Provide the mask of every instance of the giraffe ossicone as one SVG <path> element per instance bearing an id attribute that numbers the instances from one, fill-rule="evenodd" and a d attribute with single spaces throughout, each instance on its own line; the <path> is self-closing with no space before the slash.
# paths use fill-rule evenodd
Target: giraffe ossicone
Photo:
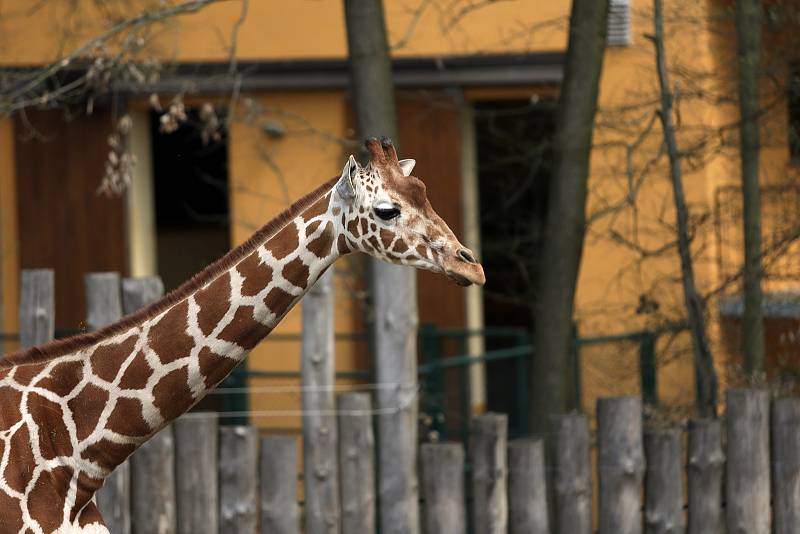
<path id="1" fill-rule="evenodd" d="M 398 160 L 392 141 L 371 139 L 366 142 L 370 163 L 361 167 L 351 155 L 341 174 L 300 200 L 235 249 L 158 302 L 102 330 L 7 355 L 0 362 L 0 533 L 101 533 L 107 531 L 91 497 L 117 465 L 156 432 L 196 404 L 241 362 L 249 351 L 272 330 L 298 300 L 340 256 L 357 250 L 390 262 L 441 272 L 460 285 L 484 284 L 484 273 L 471 251 L 463 247 L 428 202 L 424 183 L 411 175 L 414 160 Z"/>

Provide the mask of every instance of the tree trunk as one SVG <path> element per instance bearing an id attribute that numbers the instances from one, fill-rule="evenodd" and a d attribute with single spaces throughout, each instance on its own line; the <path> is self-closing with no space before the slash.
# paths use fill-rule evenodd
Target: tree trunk
<path id="1" fill-rule="evenodd" d="M 600 76 L 605 48 L 608 2 L 593 0 L 573 0 L 571 16 L 569 40 L 559 103 L 558 122 L 555 141 L 557 150 L 555 172 L 551 181 L 544 241 L 541 253 L 545 258 L 537 282 L 537 298 L 533 314 L 536 349 L 532 367 L 531 424 L 533 432 L 545 432 L 548 414 L 564 413 L 576 408 L 570 349 L 575 290 L 585 234 L 585 208 L 590 155 Z"/>
<path id="2" fill-rule="evenodd" d="M 740 127 L 742 188 L 744 223 L 744 295 L 743 348 L 745 370 L 750 374 L 763 372 L 765 351 L 762 306 L 761 227 L 759 169 L 759 77 L 761 25 L 761 0 L 736 0 L 735 10 L 739 65 L 739 101 L 741 121 Z"/>
<path id="3" fill-rule="evenodd" d="M 397 387 L 379 389 L 376 396 L 379 451 L 378 466 L 378 510 L 380 531 L 385 534 L 419 532 L 416 445 L 417 441 L 416 364 L 416 330 L 418 322 L 416 300 L 416 276 L 413 269 L 371 260 L 371 293 L 373 297 L 376 382 L 380 384 L 392 383 Z M 396 138 L 397 128 L 392 72 L 381 0 L 344 0 L 354 107 L 358 136 L 386 136 Z"/>
<path id="4" fill-rule="evenodd" d="M 676 211 L 677 234 L 685 303 L 692 337 L 695 366 L 697 395 L 696 402 L 699 416 L 703 418 L 715 417 L 717 400 L 717 377 L 707 339 L 703 306 L 695 286 L 688 225 L 688 214 L 683 187 L 680 160 L 680 153 L 677 143 L 675 129 L 672 118 L 672 109 L 673 99 L 667 74 L 664 44 L 662 4 L 661 0 L 654 0 L 654 40 L 661 97 L 661 107 L 659 114 L 663 127 L 663 134 L 669 160 L 671 180 Z"/>

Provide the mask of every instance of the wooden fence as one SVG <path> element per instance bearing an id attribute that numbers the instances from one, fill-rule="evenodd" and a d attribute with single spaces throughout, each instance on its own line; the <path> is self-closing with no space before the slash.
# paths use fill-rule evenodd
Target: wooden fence
<path id="1" fill-rule="evenodd" d="M 598 400 L 595 429 L 584 414 L 551 417 L 547 436 L 507 441 L 507 416 L 489 413 L 471 420 L 468 447 L 461 443 L 427 443 L 419 446 L 419 473 L 406 473 L 406 481 L 416 481 L 419 475 L 421 524 L 415 532 L 442 534 L 548 533 L 557 534 L 719 533 L 776 534 L 800 533 L 800 398 L 770 399 L 768 392 L 754 389 L 728 390 L 725 414 L 720 420 L 691 421 L 686 428 L 645 428 L 639 397 L 619 397 Z M 189 413 L 151 439 L 112 475 L 97 497 L 112 533 L 325 533 L 366 534 L 375 532 L 376 516 L 383 510 L 381 480 L 375 466 L 372 395 L 346 392 L 335 397 L 329 388 L 310 388 L 302 407 L 315 416 L 304 418 L 304 500 L 298 502 L 298 437 L 261 435 L 254 426 L 222 426 L 214 413 Z M 88 327 L 98 328 L 158 297 L 162 289 L 158 279 L 120 280 L 116 273 L 87 274 Z M 52 338 L 52 273 L 39 271 L 22 273 L 21 340 L 27 345 Z M 321 346 L 309 352 L 308 380 L 318 385 L 330 384 L 332 373 L 330 343 L 324 332 L 314 340 Z M 303 324 L 310 335 L 314 329 L 330 330 L 330 320 L 314 316 L 310 306 Z M 310 298 L 322 300 L 325 308 L 331 291 L 324 285 Z"/>

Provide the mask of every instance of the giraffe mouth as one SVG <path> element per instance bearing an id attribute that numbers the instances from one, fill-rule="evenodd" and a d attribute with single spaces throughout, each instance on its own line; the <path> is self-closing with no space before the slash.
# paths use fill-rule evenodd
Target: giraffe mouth
<path id="1" fill-rule="evenodd" d="M 468 287 L 474 283 L 468 279 L 464 276 L 460 274 L 451 271 L 447 271 L 446 275 L 457 284 L 463 287 Z"/>

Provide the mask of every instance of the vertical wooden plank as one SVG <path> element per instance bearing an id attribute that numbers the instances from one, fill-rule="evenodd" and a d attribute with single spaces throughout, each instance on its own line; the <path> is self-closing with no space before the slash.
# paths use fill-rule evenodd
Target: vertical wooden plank
<path id="1" fill-rule="evenodd" d="M 688 534 L 719 534 L 723 532 L 722 484 L 725 459 L 721 443 L 721 425 L 719 420 L 703 419 L 690 421 L 689 428 L 688 463 L 688 482 L 689 504 L 688 517 L 689 525 Z"/>
<path id="2" fill-rule="evenodd" d="M 219 504 L 220 532 L 227 534 L 252 534 L 257 531 L 258 523 L 257 503 L 259 502 L 257 473 L 258 469 L 258 433 L 256 427 L 240 426 L 224 426 L 220 428 L 219 447 Z"/>
<path id="3" fill-rule="evenodd" d="M 549 526 L 546 477 L 545 466 L 545 448 L 544 439 L 520 439 L 509 442 L 508 449 L 508 493 L 510 534 L 549 534 L 550 530 Z"/>
<path id="4" fill-rule="evenodd" d="M 553 531 L 557 534 L 592 534 L 592 478 L 590 458 L 590 439 L 588 422 L 585 415 L 574 413 L 571 414 L 551 416 L 549 420 L 549 440 L 550 461 L 553 471 L 552 481 L 553 487 Z"/>
<path id="5" fill-rule="evenodd" d="M 473 418 L 470 425 L 470 458 L 472 467 L 473 523 L 475 531 L 488 534 L 505 534 L 507 530 L 508 510 L 506 489 L 507 485 L 507 416 L 503 414 L 489 413 Z"/>
<path id="6" fill-rule="evenodd" d="M 417 473 L 418 421 L 417 376 L 417 328 L 418 324 L 416 275 L 414 269 L 404 266 L 390 265 L 378 260 L 371 260 L 373 282 L 371 286 L 374 298 L 374 337 L 376 382 L 380 385 L 376 395 L 376 426 L 378 434 L 378 503 L 379 531 L 383 534 L 417 534 L 420 529 L 418 483 Z"/>
<path id="7" fill-rule="evenodd" d="M 21 277 L 20 306 L 19 313 L 20 348 L 28 348 L 51 341 L 54 336 L 55 313 L 54 274 L 52 269 L 22 270 Z"/>
<path id="8" fill-rule="evenodd" d="M 346 393 L 338 396 L 339 426 L 339 455 L 342 519 L 342 532 L 349 534 L 374 534 L 376 526 L 375 489 L 375 445 L 372 424 L 372 403 L 368 393 Z"/>
<path id="9" fill-rule="evenodd" d="M 769 396 L 767 391 L 751 389 L 730 389 L 726 395 L 727 410 L 726 415 L 727 452 L 726 477 L 726 511 L 727 533 L 767 534 L 771 533 L 769 451 Z"/>
<path id="10" fill-rule="evenodd" d="M 641 421 L 642 416 L 641 401 L 638 397 L 618 397 L 599 399 L 597 405 L 597 420 L 599 495 L 599 534 L 638 534 L 642 533 L 641 493 L 644 470 L 644 457 Z"/>
<path id="11" fill-rule="evenodd" d="M 781 398 L 773 401 L 772 410 L 772 477 L 773 482 L 775 534 L 800 534 L 800 398 Z"/>
<path id="12" fill-rule="evenodd" d="M 150 277 L 126 278 L 122 280 L 122 298 L 123 314 L 128 315 L 151 304 L 161 298 L 164 292 L 164 286 L 160 277 L 156 276 L 148 276 Z"/>
<path id="13" fill-rule="evenodd" d="M 340 532 L 340 514 L 337 452 L 337 435 L 334 392 L 332 388 L 335 378 L 333 311 L 333 270 L 324 274 L 308 292 L 303 301 L 302 314 L 301 381 L 302 386 L 304 469 L 306 530 L 308 534 L 335 534 Z"/>
<path id="14" fill-rule="evenodd" d="M 174 460 L 174 440 L 172 427 L 168 426 L 149 439 L 129 458 L 131 475 L 132 533 L 137 534 L 175 534 L 176 527 Z"/>
<path id="15" fill-rule="evenodd" d="M 261 439 L 259 475 L 260 473 L 261 519 L 261 534 L 297 534 L 300 528 L 297 498 L 297 439 L 292 436 L 268 436 Z"/>
<path id="16" fill-rule="evenodd" d="M 423 516 L 424 532 L 428 534 L 462 534 L 467 532 L 464 492 L 464 446 L 458 443 L 421 444 L 420 459 L 422 486 L 422 493 L 424 500 L 424 511 Z"/>
<path id="17" fill-rule="evenodd" d="M 675 534 L 684 531 L 682 461 L 679 430 L 675 429 L 647 430 L 644 437 L 646 463 L 645 482 L 645 525 L 647 534 Z"/>
<path id="18" fill-rule="evenodd" d="M 85 278 L 87 313 L 86 325 L 89 331 L 96 331 L 117 321 L 122 317 L 121 283 L 119 273 L 113 272 L 86 273 Z"/>
<path id="19" fill-rule="evenodd" d="M 218 473 L 217 466 L 219 461 L 218 446 L 218 421 L 216 413 L 194 413 L 180 418 L 173 423 L 175 441 L 177 514 L 179 534 L 216 534 L 218 530 Z"/>
<path id="20" fill-rule="evenodd" d="M 118 273 L 111 272 L 88 273 L 84 276 L 87 314 L 86 322 L 87 328 L 91 331 L 98 330 L 119 320 L 122 315 L 122 308 L 120 282 L 120 277 Z M 110 532 L 119 532 L 125 534 L 131 532 L 131 499 L 130 464 L 126 461 L 115 469 L 106 480 L 103 486 L 96 494 L 97 506 L 104 518 Z"/>

